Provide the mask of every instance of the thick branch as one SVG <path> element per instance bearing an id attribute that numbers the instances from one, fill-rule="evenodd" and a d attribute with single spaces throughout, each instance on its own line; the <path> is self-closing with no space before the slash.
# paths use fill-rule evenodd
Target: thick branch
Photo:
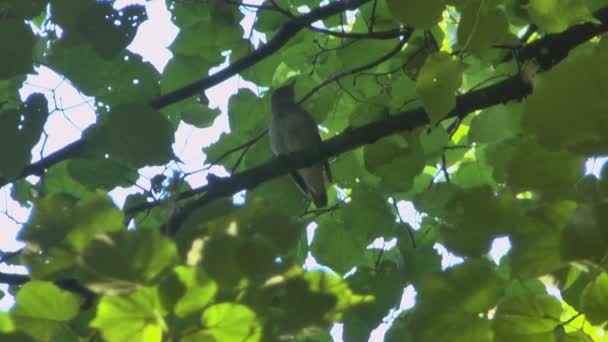
<path id="1" fill-rule="evenodd" d="M 163 229 L 171 234 L 175 233 L 185 218 L 193 211 L 216 199 L 233 195 L 242 190 L 252 189 L 262 183 L 285 174 L 294 169 L 303 168 L 364 145 L 373 143 L 379 139 L 399 132 L 412 130 L 426 125 L 430 122 L 423 108 L 419 108 L 393 115 L 386 119 L 373 122 L 366 125 L 354 128 L 323 142 L 319 149 L 313 149 L 274 158 L 263 164 L 226 178 L 215 178 L 206 185 L 191 192 L 205 193 L 200 198 L 188 203 L 168 224 L 168 229 Z M 456 117 L 463 117 L 474 111 L 510 101 L 522 99 L 531 92 L 530 86 L 517 75 L 493 85 L 458 97 L 456 108 L 445 118 Z M 141 210 L 143 207 L 133 209 Z"/>
<path id="2" fill-rule="evenodd" d="M 381 40 L 398 38 L 401 34 L 401 29 L 394 29 L 385 31 L 375 32 L 344 32 L 331 30 L 312 26 L 306 27 L 312 31 L 324 34 L 341 38 L 358 39 L 376 39 Z"/>

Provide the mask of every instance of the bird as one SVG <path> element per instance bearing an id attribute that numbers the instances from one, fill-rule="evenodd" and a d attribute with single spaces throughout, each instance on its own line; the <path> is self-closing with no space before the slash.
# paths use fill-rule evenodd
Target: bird
<path id="1" fill-rule="evenodd" d="M 271 94 L 271 118 L 269 128 L 269 138 L 272 152 L 276 156 L 297 152 L 322 144 L 317 125 L 308 112 L 295 102 L 295 82 L 291 81 L 286 85 L 278 88 Z M 290 172 L 295 183 L 306 196 L 311 199 L 317 208 L 326 207 L 328 200 L 323 171 L 324 167 L 331 183 L 331 172 L 328 161 L 326 160 L 317 164 Z"/>

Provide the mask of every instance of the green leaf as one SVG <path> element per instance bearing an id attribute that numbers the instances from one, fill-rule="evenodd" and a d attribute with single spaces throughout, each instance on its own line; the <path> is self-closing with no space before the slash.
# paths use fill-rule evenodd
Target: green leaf
<path id="1" fill-rule="evenodd" d="M 59 279 L 63 278 L 65 273 L 72 270 L 77 262 L 74 256 L 74 252 L 69 247 L 51 247 L 48 250 L 36 253 L 28 253 L 22 256 L 29 269 L 30 273 L 33 278 L 46 279 Z"/>
<path id="2" fill-rule="evenodd" d="M 261 99 L 256 96 L 250 89 L 241 89 L 238 93 L 230 97 L 228 104 L 228 116 L 231 130 L 244 137 L 252 137 L 258 134 L 267 127 L 270 114 L 270 108 L 267 95 Z"/>
<path id="3" fill-rule="evenodd" d="M 490 342 L 494 341 L 494 334 L 491 328 L 491 324 L 488 320 L 470 315 L 457 315 L 452 316 L 442 317 L 437 318 L 428 326 L 422 326 L 412 323 L 410 328 L 415 341 L 457 341 L 466 342 L 471 341 Z"/>
<path id="4" fill-rule="evenodd" d="M 42 340 L 48 340 L 57 333 L 63 323 L 72 319 L 77 315 L 80 306 L 79 299 L 76 295 L 62 290 L 57 287 L 52 283 L 43 281 L 30 281 L 21 288 L 17 295 L 15 308 L 9 313 L 17 329 L 22 331 L 33 337 Z"/>
<path id="5" fill-rule="evenodd" d="M 201 76 L 209 74 L 209 70 L 213 65 L 221 63 L 222 59 L 221 56 L 213 59 L 202 58 L 201 56 L 187 56 L 179 54 L 176 54 L 169 62 L 165 68 L 160 81 L 160 85 L 162 93 L 167 93 L 175 90 L 184 85 L 192 82 L 201 78 Z"/>
<path id="6" fill-rule="evenodd" d="M 0 45 L 7 49 L 3 55 L 0 65 L 0 79 L 4 79 L 12 77 L 16 75 L 29 73 L 32 69 L 32 52 L 35 42 L 33 33 L 22 20 L 5 18 L 0 23 Z"/>
<path id="7" fill-rule="evenodd" d="M 19 239 L 24 241 L 37 243 L 44 248 L 53 246 L 59 244 L 74 227 L 73 213 L 78 199 L 73 196 L 64 193 L 54 192 L 48 196 L 37 200 L 34 207 L 33 213 L 29 221 L 19 233 Z"/>
<path id="8" fill-rule="evenodd" d="M 437 24 L 442 18 L 442 13 L 445 8 L 445 4 L 439 0 L 415 1 L 417 0 L 386 0 L 389 8 L 394 16 L 403 24 L 409 26 L 419 29 L 427 29 Z"/>
<path id="9" fill-rule="evenodd" d="M 581 296 L 582 309 L 588 321 L 593 324 L 598 325 L 608 321 L 608 274 L 604 272 L 600 274 L 591 282 L 585 287 Z"/>
<path id="10" fill-rule="evenodd" d="M 212 126 L 212 125 L 221 112 L 219 108 L 212 109 L 207 106 L 203 105 L 199 103 L 191 103 L 188 107 L 184 109 L 180 117 L 186 123 L 194 126 L 200 128 L 206 128 Z"/>
<path id="11" fill-rule="evenodd" d="M 343 220 L 337 215 L 326 215 L 318 219 L 319 225 L 315 233 L 315 237 L 310 247 L 312 254 L 320 264 L 328 266 L 333 270 L 341 274 L 344 274 L 364 261 L 366 247 L 370 244 L 367 238 L 358 234 L 353 234 L 352 227 L 345 226 Z"/>
<path id="12" fill-rule="evenodd" d="M 441 241 L 451 250 L 462 255 L 478 257 L 486 253 L 489 249 L 492 239 L 500 233 L 508 229 L 512 226 L 518 224 L 518 218 L 521 214 L 516 211 L 513 196 L 509 193 L 496 195 L 492 189 L 484 186 L 484 187 L 473 188 L 462 191 L 450 199 L 446 207 L 447 211 L 446 224 L 442 225 L 439 234 Z"/>
<path id="13" fill-rule="evenodd" d="M 560 269 L 568 260 L 567 255 L 563 254 L 565 244 L 563 231 L 576 207 L 572 202 L 564 201 L 559 202 L 530 214 L 528 220 L 522 221 L 520 226 L 515 226 L 510 230 L 514 232 L 511 237 L 512 247 L 508 257 L 514 275 L 522 277 L 530 277 L 542 275 Z M 550 217 L 556 213 L 559 217 Z"/>
<path id="14" fill-rule="evenodd" d="M 321 272 L 315 271 L 304 273 L 303 278 L 308 282 L 310 291 L 314 293 L 322 295 L 322 297 L 329 295 L 335 298 L 335 302 L 331 309 L 323 316 L 330 321 L 335 321 L 339 320 L 343 313 L 355 306 L 370 302 L 374 297 L 366 294 L 356 294 L 351 290 L 346 282 L 342 278 Z"/>
<path id="15" fill-rule="evenodd" d="M 78 16 L 78 30 L 102 57 L 108 59 L 116 57 L 129 44 L 136 34 L 138 26 L 147 19 L 145 8 L 140 5 L 131 5 L 123 8 L 119 11 L 113 9 L 112 4 L 105 2 L 95 2 L 88 5 Z"/>
<path id="16" fill-rule="evenodd" d="M 116 208 L 108 196 L 104 193 L 99 192 L 92 196 L 78 202 L 72 214 L 74 222 L 74 226 L 67 236 L 67 240 L 78 250 L 81 251 L 95 238 L 105 234 L 118 231 L 123 228 L 123 213 Z"/>
<path id="17" fill-rule="evenodd" d="M 22 179 L 17 181 L 13 183 L 11 190 L 11 198 L 19 203 L 22 207 L 27 208 L 31 208 L 32 195 L 34 190 L 32 185 L 27 181 Z"/>
<path id="18" fill-rule="evenodd" d="M 276 11 L 268 10 L 258 12 L 255 24 L 255 30 L 265 34 L 273 34 L 281 25 L 289 19 L 283 14 Z M 262 2 L 262 5 L 267 6 L 272 6 L 275 4 L 282 8 L 289 8 L 290 3 L 289 5 L 288 1 L 282 0 L 274 2 L 267 0 Z"/>
<path id="19" fill-rule="evenodd" d="M 519 140 L 515 142 L 505 142 L 488 150 L 488 161 L 494 168 L 494 178 L 499 181 L 504 179 L 512 188 L 514 192 L 535 191 L 549 197 L 558 197 L 572 190 L 573 186 L 583 175 L 584 158 L 564 150 L 558 151 L 550 151 L 532 141 Z"/>
<path id="20" fill-rule="evenodd" d="M 20 110 L 8 110 L 0 113 L 0 157 L 3 161 L 0 165 L 0 175 L 12 179 L 16 179 L 20 175 L 23 168 L 31 159 L 31 149 L 37 143 L 41 136 L 48 114 L 48 106 L 46 98 L 41 93 L 34 93 L 27 98 L 22 104 Z"/>
<path id="21" fill-rule="evenodd" d="M 417 299 L 420 303 L 420 315 L 426 310 L 439 311 L 438 303 L 449 312 L 477 314 L 493 307 L 502 296 L 504 289 L 504 280 L 499 277 L 493 264 L 484 260 L 469 260 L 444 272 L 431 274 L 421 282 L 417 289 L 419 294 Z"/>
<path id="22" fill-rule="evenodd" d="M 336 54 L 340 61 L 343 69 L 350 69 L 362 66 L 379 59 L 395 47 L 395 42 L 391 40 L 357 40 L 336 51 Z M 362 51 L 366 51 L 366 53 L 361 53 Z"/>
<path id="23" fill-rule="evenodd" d="M 229 288 L 234 287 L 243 276 L 238 261 L 238 250 L 242 241 L 237 237 L 227 234 L 217 234 L 210 237 L 203 246 L 202 251 L 202 267 L 218 284 L 222 288 Z"/>
<path id="24" fill-rule="evenodd" d="M 373 144 L 365 146 L 363 150 L 365 167 L 371 173 L 381 178 L 381 191 L 388 193 L 403 192 L 407 191 L 412 187 L 415 177 L 423 171 L 425 162 L 424 152 L 418 138 L 405 138 L 401 135 L 394 135 L 384 138 Z"/>
<path id="25" fill-rule="evenodd" d="M 15 325 L 9 313 L 8 313 L 2 312 L 4 313 L 0 313 L 0 332 L 3 333 L 9 333 L 14 331 L 15 329 Z"/>
<path id="26" fill-rule="evenodd" d="M 146 165 L 163 164 L 167 163 L 173 156 L 171 145 L 174 140 L 174 132 L 167 119 L 159 112 L 144 104 L 129 104 L 119 106 L 111 110 L 102 120 L 99 124 L 86 131 L 85 135 L 88 139 L 88 149 L 101 156 L 108 153 L 111 158 L 117 158 L 136 168 Z"/>
<path id="27" fill-rule="evenodd" d="M 425 155 L 427 159 L 431 159 L 441 155 L 444 151 L 444 148 L 449 145 L 449 137 L 445 130 L 441 127 L 425 130 L 420 133 L 420 142 Z"/>
<path id="28" fill-rule="evenodd" d="M 46 4 L 47 3 L 43 0 L 22 1 L 18 0 L 8 0 L 4 1 L 4 7 L 3 9 L 8 18 L 17 17 L 21 19 L 28 19 L 33 17 L 39 14 L 44 10 Z"/>
<path id="29" fill-rule="evenodd" d="M 599 120 L 608 109 L 608 104 L 602 100 L 604 93 L 603 89 L 608 89 L 608 73 L 603 66 L 604 61 L 608 58 L 608 39 L 603 39 L 600 43 L 578 49 L 568 58 L 549 71 L 536 77 L 534 81 L 534 92 L 527 100 L 522 119 L 522 125 L 527 133 L 537 136 L 541 144 L 553 150 L 567 149 L 588 154 L 604 154 L 608 149 L 608 143 L 604 134 L 608 124 L 605 120 Z M 571 87 L 564 87 L 565 84 L 574 85 Z"/>
<path id="30" fill-rule="evenodd" d="M 355 238 L 364 240 L 370 243 L 377 237 L 382 236 L 388 232 L 392 232 L 395 225 L 395 216 L 391 210 L 387 200 L 374 188 L 362 183 L 353 188 L 351 195 L 351 201 L 340 210 L 341 218 L 347 231 L 354 235 Z"/>
<path id="31" fill-rule="evenodd" d="M 243 305 L 231 303 L 221 303 L 212 306 L 204 311 L 201 320 L 207 334 L 214 338 L 216 342 L 230 341 L 256 342 L 261 340 L 262 332 L 261 325 L 254 312 L 247 307 Z"/>
<path id="32" fill-rule="evenodd" d="M 306 205 L 307 198 L 298 188 L 290 176 L 285 176 L 264 183 L 258 186 L 254 190 L 246 192 L 246 201 L 263 200 L 267 206 L 285 213 L 289 215 L 298 215 L 302 213 Z M 266 145 L 264 148 L 269 149 Z M 263 140 L 260 144 L 264 144 Z"/>
<path id="33" fill-rule="evenodd" d="M 506 39 L 508 34 L 509 24 L 505 12 L 491 5 L 491 1 L 473 0 L 467 3 L 458 26 L 458 30 L 457 34 L 459 43 L 462 49 L 479 54 L 490 48 L 494 45 L 503 43 Z"/>
<path id="34" fill-rule="evenodd" d="M 67 169 L 72 178 L 91 190 L 102 189 L 109 191 L 118 186 L 128 187 L 135 183 L 139 176 L 136 171 L 130 168 L 116 160 L 110 159 L 70 159 L 67 164 Z"/>
<path id="35" fill-rule="evenodd" d="M 218 285 L 199 269 L 181 266 L 175 267 L 175 271 L 180 281 L 186 286 L 186 292 L 178 301 L 175 306 L 175 312 L 178 317 L 184 317 L 209 305 L 218 290 Z"/>
<path id="36" fill-rule="evenodd" d="M 345 323 L 344 340 L 359 340 L 367 338 L 372 330 L 382 323 L 383 318 L 400 299 L 403 295 L 404 279 L 401 271 L 393 261 L 383 261 L 373 269 L 369 267 L 362 266 L 358 266 L 355 274 L 347 278 L 347 280 L 352 289 L 358 293 L 366 293 L 374 296 L 374 301 L 363 303 L 346 312 L 343 322 Z"/>
<path id="37" fill-rule="evenodd" d="M 445 52 L 438 52 L 428 57 L 419 73 L 416 85 L 417 92 L 421 99 L 425 109 L 433 124 L 438 121 L 456 107 L 456 90 L 460 87 L 462 80 L 462 74 L 464 70 L 463 64 Z"/>
<path id="38" fill-rule="evenodd" d="M 162 340 L 162 333 L 166 328 L 163 318 L 167 311 L 162 307 L 157 291 L 153 288 L 141 288 L 135 292 L 122 296 L 107 295 L 102 297 L 97 307 L 97 313 L 90 326 L 100 329 L 104 338 L 109 341 L 148 341 L 153 342 Z"/>
<path id="39" fill-rule="evenodd" d="M 509 298 L 498 305 L 493 323 L 496 336 L 498 341 L 526 340 L 527 341 L 540 340 L 541 336 L 545 340 L 553 340 L 552 338 L 554 329 L 560 324 L 560 317 L 562 310 L 560 303 L 557 299 L 546 294 L 542 294 L 536 295 L 532 294 Z"/>
<path id="40" fill-rule="evenodd" d="M 484 110 L 474 117 L 471 123 L 468 138 L 469 143 L 489 143 L 498 142 L 506 139 L 515 137 L 515 134 L 519 133 L 519 126 L 520 114 L 515 106 L 511 106 L 497 105 Z"/>
<path id="41" fill-rule="evenodd" d="M 93 96 L 103 100 L 103 104 L 113 105 L 147 101 L 160 93 L 158 81 L 159 77 L 158 73 L 151 64 L 143 61 L 141 56 L 127 51 L 109 60 L 103 58 L 89 45 L 65 46 L 66 44 L 57 44 L 48 54 L 48 66 L 57 72 L 64 75 L 77 85 L 79 90 L 89 96 Z M 67 6 L 74 6 L 70 2 Z M 140 127 L 142 122 L 137 122 Z M 138 127 L 134 124 L 133 128 Z"/>
<path id="42" fill-rule="evenodd" d="M 555 33 L 563 31 L 572 25 L 584 22 L 592 22 L 599 23 L 599 21 L 593 17 L 584 0 L 530 0 L 528 7 L 528 12 L 533 21 L 543 30 L 550 33 Z"/>
<path id="43" fill-rule="evenodd" d="M 238 6 L 227 6 L 221 3 L 208 3 L 201 6 L 193 6 L 191 3 L 184 7 L 180 7 L 179 15 L 181 20 L 185 18 L 189 22 L 185 25 L 180 25 L 188 39 L 182 44 L 179 43 L 179 37 L 171 46 L 171 50 L 180 54 L 183 48 L 199 47 L 201 43 L 205 47 L 198 50 L 198 54 L 210 58 L 220 57 L 223 51 L 236 48 L 245 42 L 243 29 L 239 23 L 244 17 L 244 14 L 240 11 Z M 220 32 L 223 34 L 209 34 L 210 31 Z M 184 12 L 192 12 L 187 14 Z"/>
<path id="44" fill-rule="evenodd" d="M 496 183 L 493 177 L 492 168 L 482 160 L 475 160 L 477 161 L 465 162 L 460 165 L 455 173 L 452 173 L 450 179 L 452 183 L 466 189 L 469 188 L 481 187 L 486 186 L 495 187 Z"/>
<path id="45" fill-rule="evenodd" d="M 415 339 L 425 341 L 430 340 L 445 341 L 449 340 L 466 341 L 492 341 L 492 334 L 489 322 L 479 318 L 479 314 L 495 306 L 503 292 L 504 282 L 498 275 L 492 265 L 486 261 L 471 260 L 441 273 L 430 274 L 415 288 L 418 292 L 416 307 L 409 319 L 409 326 Z"/>
<path id="46" fill-rule="evenodd" d="M 67 194 L 53 193 L 49 196 L 38 200 L 35 204 L 34 213 L 20 234 L 20 239 L 31 242 L 35 242 L 44 248 L 55 246 L 66 240 L 78 250 L 82 250 L 94 238 L 105 233 L 120 230 L 123 226 L 123 214 L 117 210 L 106 194 L 99 193 L 81 200 Z"/>
<path id="47" fill-rule="evenodd" d="M 175 244 L 169 239 L 163 236 L 156 230 L 142 230 L 131 232 L 124 232 L 116 233 L 105 238 L 93 241 L 84 251 L 82 256 L 84 265 L 83 271 L 88 273 L 87 282 L 93 287 L 101 291 L 110 293 L 127 289 L 133 289 L 150 281 L 171 265 L 177 260 L 177 252 Z M 125 263 L 125 259 L 131 262 Z"/>

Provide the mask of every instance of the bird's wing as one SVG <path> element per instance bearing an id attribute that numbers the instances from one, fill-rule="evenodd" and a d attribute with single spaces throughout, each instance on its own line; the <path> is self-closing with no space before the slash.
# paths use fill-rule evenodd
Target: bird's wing
<path id="1" fill-rule="evenodd" d="M 297 170 L 297 172 L 300 176 L 306 186 L 305 191 L 314 202 L 318 209 L 327 205 L 327 195 L 323 177 L 323 172 L 321 166 L 317 164 L 307 168 Z"/>
<path id="2" fill-rule="evenodd" d="M 333 183 L 333 176 L 331 172 L 331 169 L 329 164 L 329 160 L 325 160 L 324 165 L 324 166 L 329 183 Z"/>
<path id="3" fill-rule="evenodd" d="M 309 148 L 317 144 L 321 144 L 322 141 L 318 129 L 316 122 L 310 117 L 308 113 L 300 109 L 304 113 L 297 113 L 296 118 L 293 118 L 288 132 L 290 139 L 287 139 L 287 148 L 290 152 L 294 152 Z M 323 162 L 323 163 L 329 182 L 332 183 L 333 179 L 330 167 L 328 160 Z"/>
<path id="4" fill-rule="evenodd" d="M 297 152 L 321 143 L 321 139 L 318 131 L 318 127 L 315 121 L 304 111 L 300 109 L 302 113 L 295 113 L 285 118 L 287 121 L 285 133 L 288 139 L 285 139 L 287 149 L 291 152 Z"/>

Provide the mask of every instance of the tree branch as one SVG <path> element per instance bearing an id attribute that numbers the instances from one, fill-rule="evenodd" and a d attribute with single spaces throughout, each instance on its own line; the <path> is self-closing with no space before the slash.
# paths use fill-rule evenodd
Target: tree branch
<path id="1" fill-rule="evenodd" d="M 309 166 L 325 159 L 376 141 L 381 138 L 398 132 L 410 130 L 427 125 L 429 121 L 422 107 L 411 110 L 391 115 L 386 119 L 370 123 L 366 125 L 350 129 L 334 137 L 323 142 L 320 149 L 315 151 L 304 151 L 274 158 L 259 166 L 249 169 L 226 178 L 214 178 L 206 185 L 161 201 L 146 203 L 127 209 L 125 213 L 130 215 L 171 202 L 186 199 L 205 193 L 202 197 L 189 203 L 176 214 L 163 230 L 174 234 L 183 221 L 191 212 L 213 200 L 232 195 L 242 190 L 251 189 L 264 182 L 287 173 L 291 170 Z M 595 13 L 602 21 L 603 25 L 586 24 L 578 25 L 558 34 L 550 35 L 523 48 L 521 55 L 531 58 L 543 55 L 538 60 L 547 64 L 540 65 L 543 70 L 547 70 L 568 55 L 559 42 L 563 39 L 565 44 L 571 49 L 597 35 L 608 31 L 608 6 Z M 447 118 L 463 118 L 471 112 L 499 104 L 522 99 L 531 93 L 531 87 L 520 76 L 516 75 L 489 86 L 457 97 L 457 107 L 445 117 Z"/>
<path id="2" fill-rule="evenodd" d="M 172 235 L 176 233 L 179 227 L 192 212 L 216 199 L 233 195 L 239 191 L 252 189 L 262 183 L 285 174 L 292 170 L 306 167 L 353 149 L 375 142 L 381 138 L 400 132 L 412 130 L 426 125 L 430 122 L 423 108 L 415 109 L 391 115 L 386 119 L 373 122 L 359 127 L 351 128 L 343 133 L 324 141 L 318 149 L 307 150 L 274 158 L 260 165 L 225 178 L 215 178 L 206 185 L 197 189 L 192 190 L 189 194 L 204 193 L 201 197 L 186 204 L 181 210 L 177 211 L 175 215 L 162 230 Z M 446 118 L 463 117 L 474 111 L 515 100 L 519 100 L 530 94 L 532 88 L 518 75 L 493 85 L 457 97 L 457 104 L 455 109 L 446 116 Z M 131 209 L 127 214 L 153 207 L 164 202 L 159 202 L 155 204 L 149 203 Z"/>
<path id="3" fill-rule="evenodd" d="M 347 32 L 335 31 L 323 28 L 311 26 L 306 27 L 312 31 L 324 34 L 341 38 L 358 39 L 376 39 L 380 40 L 389 39 L 393 39 L 398 37 L 402 34 L 400 29 L 394 29 L 385 31 L 375 32 L 369 32 L 365 33 L 361 32 Z"/>
<path id="4" fill-rule="evenodd" d="M 54 282 L 58 287 L 64 290 L 81 295 L 84 299 L 81 305 L 82 308 L 88 308 L 92 303 L 96 295 L 95 293 L 79 283 L 74 279 L 66 278 Z M 28 275 L 16 274 L 0 273 L 0 283 L 16 286 L 22 285 L 32 280 Z"/>

